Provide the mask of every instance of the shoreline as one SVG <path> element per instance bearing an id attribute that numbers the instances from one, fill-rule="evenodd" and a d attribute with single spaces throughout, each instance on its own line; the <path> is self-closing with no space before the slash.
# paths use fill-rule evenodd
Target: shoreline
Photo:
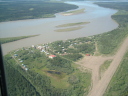
<path id="1" fill-rule="evenodd" d="M 3 55 L 4 55 L 13 50 L 24 47 L 28 47 L 32 45 L 45 44 L 43 43 L 53 42 L 59 40 L 73 39 L 75 38 L 91 36 L 98 34 L 99 34 L 110 31 L 111 30 L 118 28 L 118 25 L 116 21 L 116 24 L 112 21 L 111 14 L 115 14 L 115 11 L 112 10 L 112 12 L 106 15 L 101 17 L 97 17 L 92 16 L 92 13 L 91 14 L 92 17 L 87 16 L 90 15 L 90 11 L 88 10 L 94 10 L 96 5 L 94 4 L 93 3 L 94 8 L 86 6 L 86 14 L 80 14 L 69 16 L 68 17 L 69 19 L 67 19 L 68 18 L 57 13 L 57 16 L 55 19 L 48 18 L 46 20 L 46 18 L 42 20 L 43 19 L 33 19 L 32 21 L 30 20 L 26 20 L 25 19 L 25 23 L 30 24 L 27 28 L 24 23 L 22 19 L 20 23 L 20 24 L 23 23 L 23 25 L 17 25 L 19 24 L 18 21 L 12 21 L 14 24 L 14 22 L 16 23 L 14 27 L 20 26 L 20 29 L 16 29 L 10 30 L 12 29 L 8 29 L 10 33 L 13 32 L 18 32 L 14 35 L 19 35 L 23 33 L 17 31 L 19 31 L 20 30 L 24 32 L 24 34 L 34 34 L 34 30 L 36 33 L 37 34 L 42 34 L 39 36 L 34 37 L 23 39 L 24 40 L 19 40 L 14 42 L 3 44 L 2 45 L 3 51 Z M 69 23 L 74 23 L 74 22 L 90 22 L 89 24 L 85 25 L 86 27 L 82 29 L 71 32 L 57 32 L 53 31 L 57 28 L 55 26 L 64 24 Z M 97 8 L 105 9 L 109 11 L 107 8 L 99 7 Z M 62 21 L 55 21 L 56 18 L 58 20 L 57 18 L 60 20 L 63 20 L 63 23 Z M 42 24 L 43 20 L 48 21 L 44 24 Z M 109 25 L 112 27 L 105 27 Z M 90 17 L 88 18 L 90 19 L 86 18 L 85 16 Z M 74 17 L 73 18 L 75 19 L 71 19 L 70 20 L 70 18 Z M 103 25 L 103 22 L 107 22 L 105 23 Z M 24 27 L 25 26 L 25 29 L 23 29 Z M 67 21 L 65 21 L 66 18 Z M 9 23 L 11 24 L 10 21 Z M 8 26 L 10 27 L 9 24 Z M 82 15 L 83 17 L 81 17 Z M 85 18 L 83 18 L 84 16 Z M 7 26 L 5 27 L 7 28 Z M 49 25 L 49 29 L 48 27 Z M 43 29 L 43 33 L 42 31 Z M 100 24 L 97 24 L 98 23 Z M 33 26 L 30 26 L 31 25 Z"/>

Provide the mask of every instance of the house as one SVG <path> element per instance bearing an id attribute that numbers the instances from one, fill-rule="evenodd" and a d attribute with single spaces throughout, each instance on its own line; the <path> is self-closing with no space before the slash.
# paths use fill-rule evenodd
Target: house
<path id="1" fill-rule="evenodd" d="M 86 54 L 86 56 L 90 56 L 90 54 Z"/>
<path id="2" fill-rule="evenodd" d="M 56 57 L 56 55 L 50 55 L 50 56 L 48 57 L 52 59 Z"/>
<path id="3" fill-rule="evenodd" d="M 14 54 L 15 57 L 19 56 L 17 55 L 19 54 Z"/>
<path id="4" fill-rule="evenodd" d="M 39 46 L 36 48 L 42 50 L 42 46 Z"/>
<path id="5" fill-rule="evenodd" d="M 29 68 L 25 68 L 26 72 L 28 69 Z"/>
<path id="6" fill-rule="evenodd" d="M 46 52 L 43 48 L 41 51 L 42 52 Z"/>
<path id="7" fill-rule="evenodd" d="M 19 61 L 22 62 L 23 62 L 23 60 Z"/>

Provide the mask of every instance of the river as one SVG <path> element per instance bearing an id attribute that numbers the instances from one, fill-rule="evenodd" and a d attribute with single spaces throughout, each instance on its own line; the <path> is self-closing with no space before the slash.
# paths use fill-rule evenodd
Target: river
<path id="1" fill-rule="evenodd" d="M 34 37 L 24 39 L 13 42 L 10 43 L 2 44 L 3 54 L 4 55 L 13 50 L 15 50 L 15 49 L 29 46 L 34 45 L 51 42 L 58 40 L 63 40 L 81 37 L 91 36 L 94 35 L 110 31 L 118 27 L 118 25 L 113 19 L 112 21 L 111 15 L 115 14 L 118 11 L 116 10 L 107 8 L 99 7 L 99 6 L 92 3 L 93 2 L 80 1 L 78 2 L 66 2 L 66 3 L 78 5 L 79 7 L 79 9 L 86 8 L 85 13 L 78 14 L 76 15 L 64 16 L 59 13 L 57 13 L 55 18 L 47 18 L 24 20 L 13 21 L 5 22 L 0 23 L 0 38 L 7 37 L 12 37 L 19 36 L 30 35 L 41 34 L 41 35 Z M 76 22 L 90 22 L 90 23 L 85 25 L 85 27 L 79 30 L 68 32 L 55 32 L 54 30 L 58 29 L 55 27 L 58 25 L 69 23 L 74 23 Z"/>

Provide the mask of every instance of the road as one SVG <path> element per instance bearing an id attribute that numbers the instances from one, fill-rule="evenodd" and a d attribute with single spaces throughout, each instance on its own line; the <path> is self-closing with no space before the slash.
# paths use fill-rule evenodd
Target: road
<path id="1" fill-rule="evenodd" d="M 88 68 L 92 70 L 92 88 L 89 93 L 88 96 L 103 96 L 104 93 L 107 88 L 108 85 L 114 74 L 120 63 L 128 48 L 128 37 L 127 37 L 122 44 L 115 55 L 110 57 L 98 56 L 92 56 L 83 58 L 82 60 L 77 63 L 86 68 Z M 109 67 L 105 72 L 103 75 L 103 76 L 100 80 L 99 77 L 100 79 L 99 73 L 99 69 L 100 65 L 102 65 L 106 60 L 110 60 L 111 59 L 113 60 Z"/>

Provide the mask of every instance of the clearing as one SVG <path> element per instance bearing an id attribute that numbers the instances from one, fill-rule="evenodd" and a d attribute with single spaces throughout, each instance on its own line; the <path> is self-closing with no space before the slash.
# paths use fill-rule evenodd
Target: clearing
<path id="1" fill-rule="evenodd" d="M 92 72 L 92 87 L 88 95 L 89 96 L 103 96 L 104 93 L 110 81 L 119 65 L 122 59 L 128 48 L 128 37 L 127 37 L 122 44 L 121 47 L 120 47 L 115 55 L 110 57 L 106 56 L 108 57 L 102 56 L 87 56 L 83 58 L 83 59 L 76 63 L 78 64 L 85 69 L 90 69 Z M 104 73 L 101 79 L 100 80 L 99 70 L 100 66 L 107 60 L 111 60 L 109 59 L 113 60 L 108 68 Z"/>

